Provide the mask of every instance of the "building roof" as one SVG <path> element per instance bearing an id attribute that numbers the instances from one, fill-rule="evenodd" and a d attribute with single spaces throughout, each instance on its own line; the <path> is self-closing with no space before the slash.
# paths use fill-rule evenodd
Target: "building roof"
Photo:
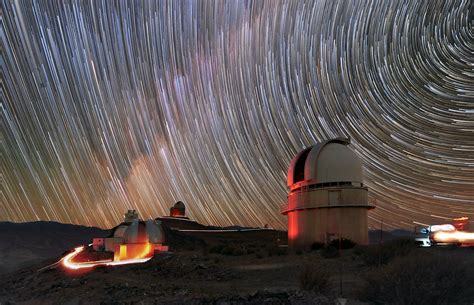
<path id="1" fill-rule="evenodd" d="M 165 237 L 160 222 L 155 220 L 151 220 L 143 221 L 136 219 L 131 222 L 125 224 L 125 222 L 116 227 L 113 234 L 113 237 L 122 238 L 124 243 L 165 243 Z"/>
<path id="2" fill-rule="evenodd" d="M 175 203 L 173 207 L 173 208 L 183 210 L 185 210 L 185 204 L 181 201 L 179 201 Z"/>
<path id="3" fill-rule="evenodd" d="M 324 141 L 303 150 L 296 155 L 291 162 L 288 172 L 288 186 L 292 189 L 301 185 L 305 185 L 322 183 L 341 182 L 351 182 L 362 183 L 363 179 L 362 170 L 362 165 L 360 160 L 354 152 L 348 146 L 351 140 L 344 138 L 337 138 Z"/>

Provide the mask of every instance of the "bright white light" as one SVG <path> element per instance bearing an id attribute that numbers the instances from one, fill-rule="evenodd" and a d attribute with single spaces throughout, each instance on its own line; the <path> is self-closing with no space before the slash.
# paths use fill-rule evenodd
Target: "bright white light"
<path id="1" fill-rule="evenodd" d="M 456 231 L 456 229 L 453 225 L 449 224 L 444 224 L 440 225 L 434 225 L 430 226 L 430 232 L 437 232 L 444 231 L 442 232 L 451 231 Z"/>
<path id="2" fill-rule="evenodd" d="M 452 232 L 438 232 L 433 235 L 433 239 L 437 242 L 450 243 L 474 243 L 474 233 L 472 232 L 456 231 Z"/>

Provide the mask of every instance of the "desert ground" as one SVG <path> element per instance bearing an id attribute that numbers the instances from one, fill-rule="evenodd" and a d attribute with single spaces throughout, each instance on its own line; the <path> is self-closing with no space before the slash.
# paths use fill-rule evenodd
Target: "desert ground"
<path id="1" fill-rule="evenodd" d="M 474 300 L 474 249 L 449 247 L 424 249 L 416 247 L 409 239 L 395 239 L 379 245 L 361 246 L 341 250 L 331 247 L 314 246 L 312 250 L 291 252 L 277 244 L 286 242 L 284 232 L 269 230 L 212 234 L 168 232 L 171 252 L 158 254 L 151 260 L 142 264 L 97 268 L 86 271 L 70 271 L 55 263 L 59 258 L 50 259 L 3 275 L 0 280 L 0 304 L 344 304 L 472 304 Z"/>

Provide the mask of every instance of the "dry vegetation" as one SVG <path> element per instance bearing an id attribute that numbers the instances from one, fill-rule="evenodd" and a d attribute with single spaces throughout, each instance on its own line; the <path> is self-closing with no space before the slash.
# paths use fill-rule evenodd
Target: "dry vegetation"
<path id="1" fill-rule="evenodd" d="M 290 252 L 276 245 L 273 235 L 267 236 L 260 232 L 257 238 L 247 235 L 239 235 L 235 238 L 213 237 L 207 240 L 194 237 L 188 240 L 182 236 L 181 242 L 175 244 L 175 254 L 160 255 L 145 264 L 112 268 L 100 268 L 88 273 L 72 274 L 60 269 L 37 271 L 39 266 L 8 275 L 0 279 L 0 303 L 13 302 L 22 304 L 34 304 L 33 300 L 45 303 L 94 304 L 195 304 L 336 304 L 336 298 L 341 297 L 349 299 L 348 304 L 474 304 L 474 259 L 474 249 L 443 248 L 417 249 L 410 240 L 398 240 L 386 243 L 381 246 L 359 246 L 341 251 L 334 246 L 315 245 L 311 251 Z"/>
<path id="2" fill-rule="evenodd" d="M 438 304 L 474 304 L 474 262 L 472 258 L 474 251 L 467 249 L 456 249 L 465 252 L 460 253 L 455 250 L 443 249 L 447 252 L 412 251 L 409 255 L 395 257 L 389 262 L 369 272 L 366 277 L 367 285 L 361 296 L 362 299 L 375 304 L 398 304 L 402 305 L 415 304 L 423 305 Z"/>

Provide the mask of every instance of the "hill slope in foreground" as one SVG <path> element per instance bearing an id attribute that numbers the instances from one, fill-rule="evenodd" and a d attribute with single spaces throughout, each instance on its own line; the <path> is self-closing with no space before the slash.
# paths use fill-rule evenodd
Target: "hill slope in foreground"
<path id="1" fill-rule="evenodd" d="M 26 266 L 40 262 L 46 259 L 55 258 L 59 256 L 64 252 L 78 245 L 90 243 L 93 237 L 103 237 L 109 235 L 109 230 L 103 230 L 99 228 L 49 222 L 40 221 L 38 222 L 20 223 L 4 222 L 0 222 L 0 274 L 10 272 Z"/>
<path id="2" fill-rule="evenodd" d="M 277 247 L 276 240 L 285 243 L 285 232 L 270 230 L 205 233 L 171 231 L 165 227 L 170 246 L 175 252 L 160 254 L 143 264 L 96 268 L 87 272 L 71 272 L 62 267 L 44 268 L 59 258 L 49 259 L 0 276 L 0 303 L 29 304 L 229 304 L 335 304 L 335 299 L 341 297 L 348 299 L 347 304 L 368 304 L 377 299 L 380 303 L 411 304 L 472 304 L 474 300 L 474 253 L 472 249 L 449 248 L 419 249 L 406 240 L 395 240 L 380 246 L 367 246 L 344 250 L 340 254 L 334 249 L 321 249 L 308 252 L 289 253 L 286 248 Z M 104 234 L 108 231 L 97 231 Z"/>
<path id="3" fill-rule="evenodd" d="M 110 230 L 106 230 L 94 227 L 87 227 L 78 225 L 64 224 L 55 222 L 38 221 L 38 222 L 17 223 L 7 222 L 0 222 L 0 274 L 11 272 L 30 265 L 36 264 L 49 259 L 54 259 L 60 256 L 65 252 L 77 246 L 90 243 L 94 237 L 105 237 L 110 234 Z M 217 227 L 207 227 L 192 221 L 182 223 L 183 229 L 221 229 Z M 182 247 L 185 242 L 189 243 L 189 238 L 185 239 L 181 239 L 176 236 L 170 241 L 174 247 Z M 394 235 L 388 232 L 383 232 L 383 239 L 388 240 L 408 234 L 410 232 L 402 231 Z M 380 231 L 370 231 L 369 236 L 370 240 L 374 243 L 378 242 L 380 238 Z M 164 219 L 163 225 L 171 227 L 180 226 L 176 222 L 171 219 Z M 286 243 L 286 232 L 279 232 L 275 238 L 280 238 L 282 243 Z M 253 233 L 252 236 L 257 239 L 260 238 L 259 233 Z M 214 239 L 226 238 L 218 235 L 213 234 Z M 228 229 L 239 228 L 241 227 L 233 227 Z M 194 233 L 198 236 L 203 234 Z"/>

